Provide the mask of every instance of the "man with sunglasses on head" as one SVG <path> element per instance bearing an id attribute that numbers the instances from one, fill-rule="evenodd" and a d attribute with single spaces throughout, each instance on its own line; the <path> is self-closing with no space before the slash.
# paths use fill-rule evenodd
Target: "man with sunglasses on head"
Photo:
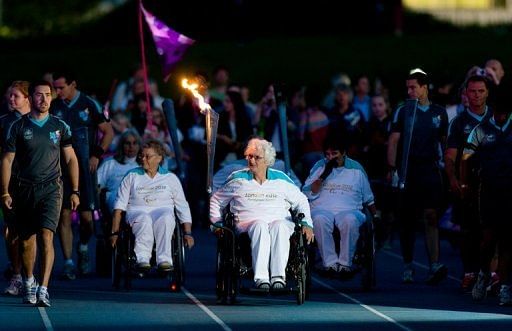
<path id="1" fill-rule="evenodd" d="M 303 189 L 310 203 L 315 235 L 322 262 L 320 269 L 329 273 L 338 273 L 342 276 L 349 276 L 352 272 L 352 262 L 355 252 L 360 226 L 366 221 L 366 217 L 362 210 L 365 205 L 373 216 L 377 214 L 373 196 L 367 176 L 363 168 L 358 162 L 346 157 L 346 148 L 342 140 L 331 138 L 324 143 L 325 158 L 317 162 L 312 169 L 309 176 L 306 180 Z M 340 252 L 336 253 L 333 231 L 336 225 L 340 234 Z"/>

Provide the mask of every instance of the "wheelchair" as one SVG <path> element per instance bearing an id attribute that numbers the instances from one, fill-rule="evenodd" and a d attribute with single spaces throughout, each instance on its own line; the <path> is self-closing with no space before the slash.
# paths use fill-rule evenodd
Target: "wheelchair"
<path id="1" fill-rule="evenodd" d="M 234 214 L 227 211 L 224 215 L 224 219 L 221 225 L 215 224 L 211 226 L 215 230 L 217 237 L 216 292 L 218 302 L 222 304 L 236 304 L 238 293 L 255 294 L 267 293 L 257 289 L 252 289 L 247 283 L 252 284 L 253 276 L 250 242 L 248 233 L 236 234 L 235 226 L 236 218 Z M 296 301 L 298 305 L 302 305 L 308 297 L 309 290 L 311 285 L 310 270 L 308 259 L 308 248 L 305 237 L 302 233 L 302 226 L 300 223 L 304 216 L 302 213 L 296 215 L 292 213 L 292 218 L 295 224 L 294 231 L 290 239 L 290 249 L 288 263 L 286 269 L 287 287 L 278 293 L 294 293 L 296 296 Z"/>
<path id="2" fill-rule="evenodd" d="M 134 250 L 135 237 L 132 232 L 130 227 L 123 218 L 119 231 L 117 245 L 112 251 L 112 285 L 117 290 L 121 289 L 121 281 L 125 290 L 130 290 L 132 285 L 132 278 L 143 278 L 146 273 L 138 271 L 136 267 L 137 262 Z M 176 224 L 172 238 L 172 252 L 173 266 L 171 270 L 160 274 L 166 276 L 169 282 L 169 290 L 172 292 L 179 292 L 185 281 L 185 248 L 181 226 L 177 218 Z M 153 255 L 151 259 L 152 266 L 156 265 L 155 258 L 155 253 L 153 248 Z"/>
<path id="3" fill-rule="evenodd" d="M 368 213 L 365 212 L 367 219 L 359 228 L 359 235 L 354 256 L 352 262 L 352 271 L 348 277 L 340 279 L 345 280 L 352 279 L 356 274 L 361 273 L 361 286 L 364 291 L 368 291 L 373 290 L 376 286 L 376 271 L 375 254 L 376 250 L 375 231 L 375 226 L 374 221 Z M 338 229 L 334 227 L 333 235 L 336 247 L 336 252 L 339 253 L 339 243 L 340 237 Z M 309 253 L 309 260 L 313 263 L 317 260 L 316 254 L 317 248 L 316 245 L 310 248 Z M 340 278 L 329 273 L 320 271 L 322 272 L 318 272 L 320 276 L 332 278 Z"/>

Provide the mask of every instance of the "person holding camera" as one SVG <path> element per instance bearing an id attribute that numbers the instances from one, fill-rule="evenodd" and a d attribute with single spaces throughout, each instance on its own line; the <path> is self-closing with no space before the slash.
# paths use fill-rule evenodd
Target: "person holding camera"
<path id="1" fill-rule="evenodd" d="M 359 234 L 359 227 L 366 221 L 366 217 L 362 210 L 365 205 L 376 218 L 376 208 L 374 202 L 374 197 L 366 173 L 360 164 L 346 156 L 346 146 L 338 139 L 329 139 L 324 143 L 325 158 L 317 162 L 313 167 L 303 187 L 303 192 L 309 198 L 314 231 L 322 261 L 322 267 L 325 271 L 344 274 L 350 274 L 353 259 Z M 336 253 L 333 234 L 334 226 L 338 228 L 340 235 L 340 251 Z"/>

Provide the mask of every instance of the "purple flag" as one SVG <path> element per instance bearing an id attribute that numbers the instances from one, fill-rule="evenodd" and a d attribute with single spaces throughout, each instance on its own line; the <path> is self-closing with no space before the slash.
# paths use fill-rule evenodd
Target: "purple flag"
<path id="1" fill-rule="evenodd" d="M 164 81 L 167 81 L 173 68 L 182 58 L 185 52 L 195 41 L 175 31 L 156 18 L 155 16 L 145 10 L 141 2 L 140 6 L 146 21 L 151 31 L 159 55 L 162 62 Z"/>

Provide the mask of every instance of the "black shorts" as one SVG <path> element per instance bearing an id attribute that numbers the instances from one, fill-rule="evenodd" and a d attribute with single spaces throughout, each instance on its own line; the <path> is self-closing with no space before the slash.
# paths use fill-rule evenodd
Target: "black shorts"
<path id="1" fill-rule="evenodd" d="M 498 226 L 503 229 L 512 229 L 512 216 L 510 216 L 509 205 L 512 200 L 512 192 L 509 186 L 501 187 L 481 185 L 479 193 L 479 197 L 480 221 L 484 227 L 491 227 Z"/>
<path id="2" fill-rule="evenodd" d="M 25 184 L 13 185 L 12 200 L 13 198 L 13 209 L 15 216 L 16 229 L 21 238 L 25 239 L 45 228 L 55 232 L 58 225 L 62 203 L 62 183 L 59 178 L 45 183 L 33 185 Z"/>
<path id="3" fill-rule="evenodd" d="M 97 209 L 99 205 L 98 200 L 99 200 L 98 193 L 97 177 L 96 173 L 91 174 L 87 169 L 82 171 L 83 167 L 79 167 L 79 180 L 80 202 L 78 209 L 82 211 L 89 211 Z M 64 171 L 62 178 L 64 190 L 63 201 L 63 209 L 71 209 L 71 202 L 70 198 L 72 189 L 68 173 Z"/>
<path id="4" fill-rule="evenodd" d="M 444 204 L 445 195 L 441 170 L 435 165 L 417 165 L 409 168 L 403 196 L 407 204 L 411 205 L 418 209 L 435 209 L 439 210 Z"/>

